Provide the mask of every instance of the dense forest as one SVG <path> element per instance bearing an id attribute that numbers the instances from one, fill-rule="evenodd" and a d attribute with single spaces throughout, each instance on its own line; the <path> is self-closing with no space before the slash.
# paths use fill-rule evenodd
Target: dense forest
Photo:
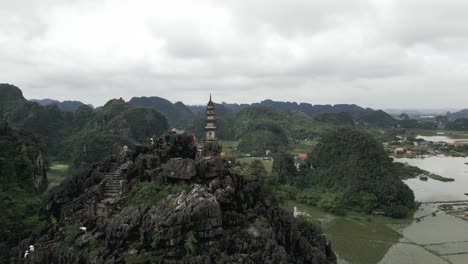
<path id="1" fill-rule="evenodd" d="M 382 145 L 365 132 L 349 129 L 339 129 L 324 134 L 315 148 L 308 161 L 297 169 L 294 165 L 294 159 L 292 155 L 284 154 L 279 154 L 274 157 L 273 171 L 279 188 L 289 193 L 289 197 L 277 198 L 272 200 L 278 200 L 292 198 L 311 205 L 320 207 L 324 209 L 338 214 L 342 214 L 349 210 L 370 213 L 376 209 L 384 210 L 387 215 L 395 217 L 405 217 L 415 205 L 413 192 L 400 180 L 406 173 L 413 174 L 403 167 L 396 165 L 383 149 Z M 276 190 L 273 196 L 282 194 Z M 287 188 L 293 188 L 292 192 Z"/>
<path id="2" fill-rule="evenodd" d="M 44 144 L 40 139 L 28 132 L 12 129 L 6 122 L 0 122 L 0 227 L 0 237 L 2 238 L 0 242 L 0 263 L 7 263 L 10 249 L 18 243 L 20 238 L 33 233 L 39 227 L 41 222 L 37 215 L 41 202 L 41 193 L 47 188 L 46 165 L 43 158 Z"/>
<path id="3" fill-rule="evenodd" d="M 0 118 L 16 128 L 23 129 L 34 133 L 44 140 L 46 147 L 46 153 L 48 157 L 72 163 L 75 168 L 80 168 L 101 159 L 108 154 L 114 144 L 118 144 L 131 146 L 138 143 L 148 143 L 151 136 L 159 136 L 168 130 L 169 126 L 166 117 L 154 109 L 142 108 L 134 108 L 128 103 L 121 99 L 112 99 L 102 107 L 96 110 L 87 105 L 82 104 L 76 111 L 61 111 L 55 104 L 43 106 L 38 103 L 29 101 L 24 98 L 20 89 L 12 85 L 0 84 Z"/>

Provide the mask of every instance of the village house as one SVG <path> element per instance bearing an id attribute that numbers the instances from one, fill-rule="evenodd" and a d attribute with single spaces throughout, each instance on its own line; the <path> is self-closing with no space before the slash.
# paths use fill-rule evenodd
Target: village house
<path id="1" fill-rule="evenodd" d="M 404 148 L 397 148 L 394 150 L 394 154 L 399 155 L 405 154 L 406 153 L 406 149 Z"/>
<path id="2" fill-rule="evenodd" d="M 305 153 L 299 153 L 298 155 L 297 153 L 297 158 L 303 160 L 307 159 L 308 155 Z"/>

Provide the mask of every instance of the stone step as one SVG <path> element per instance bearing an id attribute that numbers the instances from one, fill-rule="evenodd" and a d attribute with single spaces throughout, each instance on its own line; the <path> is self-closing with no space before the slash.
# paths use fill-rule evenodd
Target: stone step
<path id="1" fill-rule="evenodd" d="M 107 183 L 103 185 L 105 186 L 116 187 L 118 187 L 120 186 L 120 183 L 118 182 L 105 182 Z"/>
<path id="2" fill-rule="evenodd" d="M 121 180 L 113 179 L 107 179 L 106 182 L 111 183 L 120 183 Z"/>
<path id="3" fill-rule="evenodd" d="M 105 188 L 104 193 L 120 193 L 120 190 L 118 189 L 106 189 Z"/>
<path id="4" fill-rule="evenodd" d="M 104 195 L 111 193 L 112 194 L 120 194 L 120 191 L 118 190 L 106 190 L 104 193 Z"/>
<path id="5" fill-rule="evenodd" d="M 108 186 L 120 186 L 120 182 L 116 181 L 106 181 L 105 185 Z"/>
<path id="6" fill-rule="evenodd" d="M 111 192 L 120 192 L 120 189 L 116 188 L 107 188 L 109 189 L 104 189 L 105 194 L 106 193 Z"/>

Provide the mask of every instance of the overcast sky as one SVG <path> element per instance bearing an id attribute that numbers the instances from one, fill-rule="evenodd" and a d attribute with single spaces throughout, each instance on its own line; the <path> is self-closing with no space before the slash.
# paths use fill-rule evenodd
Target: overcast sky
<path id="1" fill-rule="evenodd" d="M 199 0 L 195 1 L 115 0 L 0 0 L 0 81 L 20 86 L 26 98 L 52 98 L 61 100 L 74 99 L 100 106 L 111 98 L 122 97 L 127 100 L 134 96 L 157 96 L 190 104 L 206 103 L 210 91 L 215 101 L 249 103 L 267 99 L 304 102 L 315 104 L 353 103 L 378 108 L 398 107 L 411 108 L 468 107 L 468 0 L 376 0 L 372 1 L 314 0 Z"/>

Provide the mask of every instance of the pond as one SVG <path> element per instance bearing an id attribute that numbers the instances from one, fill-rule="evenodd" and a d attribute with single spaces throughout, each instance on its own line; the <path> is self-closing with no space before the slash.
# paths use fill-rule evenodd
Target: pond
<path id="1" fill-rule="evenodd" d="M 334 250 L 338 256 L 338 263 L 366 264 L 389 263 L 409 264 L 414 263 L 443 263 L 464 264 L 468 263 L 468 221 L 439 209 L 440 203 L 430 203 L 434 201 L 468 200 L 464 193 L 468 191 L 468 165 L 464 165 L 468 158 L 436 157 L 431 157 L 423 159 L 395 159 L 400 162 L 406 162 L 442 176 L 454 178 L 456 182 L 442 182 L 433 180 L 423 181 L 416 179 L 412 179 L 405 181 L 415 193 L 416 199 L 425 203 L 409 219 L 393 219 L 384 217 L 353 214 L 343 217 L 339 217 L 328 213 L 314 207 L 291 202 L 286 206 L 290 208 L 297 207 L 300 211 L 305 212 L 312 221 L 320 222 L 324 232 L 331 241 Z M 468 202 L 464 206 L 468 209 Z"/>

